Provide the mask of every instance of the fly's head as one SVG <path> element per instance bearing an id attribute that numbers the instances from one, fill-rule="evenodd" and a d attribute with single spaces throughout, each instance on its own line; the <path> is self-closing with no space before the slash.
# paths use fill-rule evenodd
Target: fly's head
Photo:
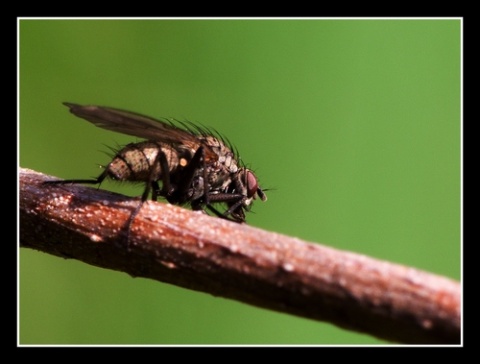
<path id="1" fill-rule="evenodd" d="M 259 198 L 263 201 L 267 201 L 267 196 L 263 191 L 258 184 L 258 180 L 254 173 L 250 170 L 246 168 L 240 168 L 237 175 L 238 176 L 239 184 L 242 189 L 242 193 L 247 196 L 247 199 L 245 205 L 246 206 L 250 205 L 253 199 Z"/>
<path id="2" fill-rule="evenodd" d="M 261 201 L 266 201 L 267 197 L 266 195 L 259 185 L 256 175 L 249 169 L 242 167 L 236 172 L 232 179 L 232 183 L 230 187 L 230 192 L 242 195 L 243 197 L 240 204 L 236 203 L 230 203 L 229 207 L 234 209 L 231 214 L 234 219 L 241 221 L 245 221 L 245 212 L 250 210 L 253 200 L 260 198 Z"/>

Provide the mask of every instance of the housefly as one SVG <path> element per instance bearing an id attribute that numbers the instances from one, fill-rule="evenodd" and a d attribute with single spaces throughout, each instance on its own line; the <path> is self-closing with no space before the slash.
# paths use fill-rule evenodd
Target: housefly
<path id="1" fill-rule="evenodd" d="M 254 199 L 258 198 L 264 202 L 268 198 L 260 187 L 256 176 L 251 170 L 240 164 L 237 152 L 228 141 L 215 131 L 186 122 L 178 122 L 179 126 L 168 120 L 158 120 L 139 114 L 114 108 L 88 105 L 84 106 L 71 103 L 64 103 L 74 115 L 84 119 L 101 128 L 145 139 L 145 141 L 129 144 L 118 150 L 109 164 L 105 166 L 104 170 L 96 179 L 78 179 L 47 181 L 46 184 L 68 184 L 72 183 L 99 184 L 106 178 L 120 181 L 137 182 L 145 182 L 145 187 L 140 204 L 131 217 L 131 222 L 149 196 L 155 201 L 159 196 L 176 205 L 190 204 L 193 210 L 208 210 L 219 217 L 241 223 L 245 222 L 245 212 L 249 210 Z M 221 212 L 214 205 L 222 204 L 226 207 Z"/>

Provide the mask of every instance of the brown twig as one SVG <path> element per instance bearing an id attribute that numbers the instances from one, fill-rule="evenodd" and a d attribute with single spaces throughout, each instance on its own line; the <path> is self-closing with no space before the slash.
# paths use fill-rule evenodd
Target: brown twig
<path id="1" fill-rule="evenodd" d="M 20 246 L 39 250 L 62 257 L 74 258 L 90 264 L 160 281 L 237 300 L 261 307 L 323 321 L 392 341 L 415 344 L 460 344 L 461 340 L 461 290 L 458 282 L 411 268 L 307 242 L 294 238 L 227 221 L 163 203 L 146 202 L 126 233 L 129 217 L 139 200 L 100 190 L 76 185 L 41 185 L 48 177 L 30 170 L 20 169 Z"/>

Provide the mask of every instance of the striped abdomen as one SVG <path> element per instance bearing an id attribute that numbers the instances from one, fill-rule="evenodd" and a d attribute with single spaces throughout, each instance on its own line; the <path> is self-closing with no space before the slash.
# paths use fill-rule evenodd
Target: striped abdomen
<path id="1" fill-rule="evenodd" d="M 119 150 L 116 155 L 106 168 L 109 177 L 116 180 L 145 182 L 150 180 L 155 181 L 160 180 L 162 176 L 161 163 L 157 157 L 160 150 L 162 150 L 166 158 L 169 171 L 171 173 L 176 170 L 178 166 L 181 166 L 187 163 L 185 156 L 180 156 L 178 151 L 174 149 L 168 144 L 157 143 L 152 141 L 146 141 L 138 143 L 132 143 Z"/>

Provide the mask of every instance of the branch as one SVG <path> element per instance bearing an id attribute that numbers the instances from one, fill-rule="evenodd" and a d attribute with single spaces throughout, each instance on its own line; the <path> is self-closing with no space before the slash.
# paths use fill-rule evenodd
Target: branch
<path id="1" fill-rule="evenodd" d="M 96 266 L 125 272 L 133 276 L 144 277 L 282 312 L 331 323 L 340 327 L 366 333 L 386 340 L 414 344 L 459 344 L 461 340 L 460 328 L 461 290 L 459 282 L 411 268 L 324 246 L 199 213 L 175 206 L 151 201 L 144 204 L 133 221 L 127 234 L 129 217 L 138 205 L 139 200 L 108 192 L 76 185 L 41 185 L 51 177 L 26 169 L 20 169 L 20 246 L 39 250 L 58 256 L 77 259 Z"/>

